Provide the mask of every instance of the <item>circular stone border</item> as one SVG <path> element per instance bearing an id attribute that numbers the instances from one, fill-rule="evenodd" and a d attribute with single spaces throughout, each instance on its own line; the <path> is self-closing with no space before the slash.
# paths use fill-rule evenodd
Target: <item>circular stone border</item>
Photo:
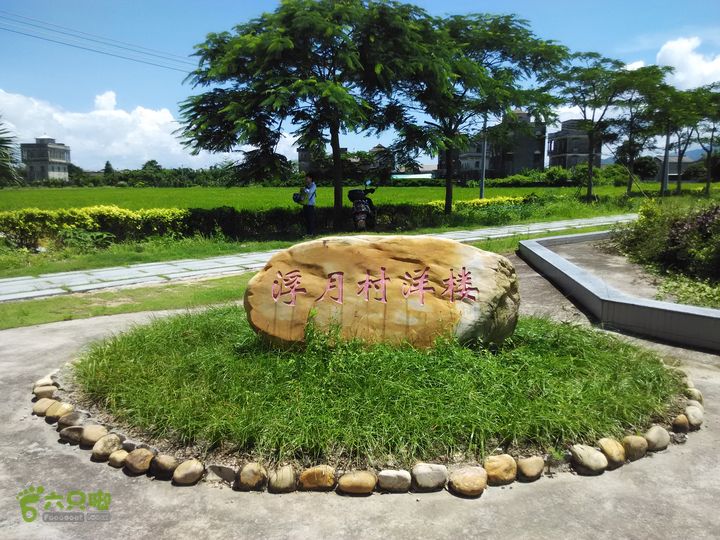
<path id="1" fill-rule="evenodd" d="M 157 479 L 170 480 L 176 486 L 191 486 L 203 479 L 208 482 L 227 484 L 239 491 L 266 491 L 270 493 L 287 493 L 297 491 L 333 491 L 342 495 L 368 496 L 376 492 L 390 493 L 429 492 L 446 489 L 454 495 L 469 498 L 478 498 L 487 487 L 507 485 L 517 481 L 534 482 L 544 474 L 550 476 L 554 474 L 550 469 L 553 464 L 542 456 L 514 457 L 508 454 L 492 455 L 486 458 L 481 466 L 468 464 L 455 466 L 450 470 L 443 464 L 419 462 L 409 471 L 404 469 L 364 470 L 338 470 L 324 463 L 297 471 L 292 465 L 281 465 L 269 471 L 260 462 L 248 462 L 238 469 L 220 465 L 205 465 L 200 459 L 192 458 L 179 462 L 174 455 L 164 454 L 147 444 L 133 441 L 116 431 L 93 420 L 89 412 L 76 410 L 72 403 L 60 399 L 55 393 L 60 389 L 56 370 L 32 384 L 34 416 L 45 417 L 47 423 L 57 425 L 61 441 L 91 450 L 91 462 L 106 462 L 114 468 L 122 468 L 131 476 L 148 475 Z M 561 464 L 569 462 L 577 474 L 594 476 L 644 457 L 647 453 L 665 450 L 671 442 L 681 444 L 686 442 L 688 432 L 699 429 L 704 421 L 703 395 L 681 369 L 665 366 L 682 373 L 686 387 L 683 394 L 688 398 L 683 413 L 676 416 L 669 430 L 656 423 L 641 436 L 628 434 L 620 441 L 613 438 L 601 438 L 595 447 L 583 444 L 570 445 Z"/>

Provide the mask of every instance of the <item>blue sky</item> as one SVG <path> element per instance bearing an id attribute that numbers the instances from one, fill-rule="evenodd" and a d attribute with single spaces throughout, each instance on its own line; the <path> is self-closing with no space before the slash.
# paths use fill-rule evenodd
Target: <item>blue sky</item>
<path id="1" fill-rule="evenodd" d="M 85 169 L 98 169 L 109 159 L 116 168 L 137 167 L 149 159 L 156 159 L 164 166 L 205 166 L 222 158 L 206 155 L 189 157 L 171 133 L 176 126 L 178 103 L 193 92 L 182 72 L 146 65 L 53 43 L 16 33 L 23 32 L 76 43 L 84 47 L 101 48 L 98 43 L 79 41 L 29 25 L 48 23 L 167 53 L 192 62 L 193 45 L 202 42 L 207 33 L 232 29 L 233 25 L 275 8 L 277 1 L 166 0 L 2 0 L 0 10 L 0 113 L 22 142 L 46 134 L 71 145 L 74 162 Z M 414 3 L 437 15 L 474 12 L 515 13 L 529 21 L 537 36 L 558 41 L 575 51 L 593 50 L 631 64 L 663 63 L 677 68 L 673 82 L 680 87 L 690 87 L 720 79 L 720 2 L 698 1 L 571 1 L 455 1 L 419 0 Z M 393 137 L 389 133 L 377 140 L 348 135 L 341 143 L 351 149 L 368 149 L 378 142 L 388 143 Z M 145 57 L 149 61 L 191 70 L 190 64 Z M 280 149 L 290 156 L 293 152 L 289 138 Z M 132 52 L 114 49 L 112 53 L 139 57 Z M 565 116 L 572 116 L 571 111 L 560 111 Z"/>

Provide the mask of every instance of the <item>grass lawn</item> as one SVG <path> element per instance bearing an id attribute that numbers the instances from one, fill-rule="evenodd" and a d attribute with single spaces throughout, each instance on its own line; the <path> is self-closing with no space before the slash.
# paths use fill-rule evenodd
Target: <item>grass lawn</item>
<path id="1" fill-rule="evenodd" d="M 658 299 L 663 300 L 670 298 L 679 303 L 716 309 L 720 309 L 720 282 L 715 282 L 708 280 L 703 280 L 675 273 L 662 275 L 662 282 L 659 289 Z"/>
<path id="2" fill-rule="evenodd" d="M 665 369 L 656 355 L 599 332 L 536 318 L 522 318 L 513 337 L 499 351 L 463 347 L 453 342 L 440 342 L 428 350 L 351 342 L 329 343 L 327 336 L 310 334 L 305 348 L 277 349 L 263 343 L 249 327 L 242 309 L 226 307 L 156 321 L 97 345 L 76 364 L 77 379 L 89 399 L 108 408 L 117 419 L 164 438 L 245 453 L 266 462 L 291 459 L 311 463 L 323 462 L 354 466 L 411 465 L 416 459 L 450 461 L 479 459 L 501 446 L 512 452 L 529 449 L 551 451 L 579 441 L 594 444 L 599 437 L 642 431 L 653 421 L 666 416 L 671 399 L 681 390 L 677 376 Z"/>
<path id="3" fill-rule="evenodd" d="M 208 280 L 97 292 L 72 294 L 31 300 L 0 303 L 0 330 L 53 322 L 132 312 L 190 308 L 241 300 L 251 273 L 238 276 L 233 276 Z"/>
<path id="4" fill-rule="evenodd" d="M 11 210 L 30 207 L 52 209 L 111 204 L 130 209 L 175 207 L 182 208 L 211 208 L 223 206 L 231 206 L 241 209 L 264 209 L 280 207 L 297 207 L 290 197 L 298 188 L 254 187 L 212 188 L 205 187 L 183 188 L 124 188 L 108 187 L 86 188 L 8 188 L 0 190 L 0 210 Z M 372 197 L 375 204 L 423 202 L 435 200 L 444 200 L 444 187 L 380 187 Z M 511 196 L 555 194 L 575 195 L 581 193 L 576 187 L 556 188 L 491 188 L 486 188 L 486 197 Z M 476 199 L 479 195 L 479 188 L 454 187 L 454 200 Z M 319 187 L 317 201 L 319 206 L 333 206 L 332 187 Z M 598 186 L 595 191 L 599 195 L 623 195 L 624 187 Z M 642 189 L 649 192 L 656 191 L 659 186 L 655 183 L 642 183 Z M 346 194 L 343 199 L 345 205 L 350 206 Z M 346 191 L 357 186 L 347 186 Z"/>

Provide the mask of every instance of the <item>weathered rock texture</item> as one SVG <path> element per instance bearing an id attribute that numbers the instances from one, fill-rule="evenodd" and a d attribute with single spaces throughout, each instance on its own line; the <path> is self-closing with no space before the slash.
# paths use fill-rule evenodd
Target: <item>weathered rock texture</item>
<path id="1" fill-rule="evenodd" d="M 518 478 L 524 481 L 529 482 L 537 480 L 542 475 L 545 465 L 544 459 L 539 456 L 533 456 L 529 457 L 516 459 L 517 467 L 517 474 Z"/>
<path id="2" fill-rule="evenodd" d="M 344 338 L 361 338 L 369 341 L 410 342 L 418 346 L 430 346 L 439 335 L 454 334 L 462 341 L 478 338 L 488 342 L 499 342 L 513 333 L 517 321 L 519 302 L 518 284 L 513 265 L 504 257 L 450 240 L 409 236 L 357 236 L 353 237 L 331 237 L 299 244 L 276 254 L 260 272 L 253 277 L 247 288 L 244 302 L 248 318 L 254 330 L 276 341 L 287 342 L 303 341 L 310 311 L 315 310 L 315 325 L 324 330 L 337 323 Z"/>
<path id="3" fill-rule="evenodd" d="M 406 492 L 411 488 L 411 475 L 409 471 L 405 470 L 382 470 L 378 475 L 378 486 L 380 490 L 399 493 Z"/>
<path id="4" fill-rule="evenodd" d="M 338 481 L 337 490 L 342 493 L 360 495 L 370 495 L 374 490 L 377 482 L 377 478 L 373 472 L 369 471 L 351 471 L 341 476 Z"/>
<path id="5" fill-rule="evenodd" d="M 517 470 L 517 465 L 514 458 L 507 454 L 491 456 L 486 458 L 483 464 L 484 469 L 487 471 L 488 481 L 489 485 L 503 485 L 511 483 L 516 480 Z"/>
<path id="6" fill-rule="evenodd" d="M 298 482 L 299 489 L 308 490 L 327 491 L 332 489 L 335 485 L 335 469 L 327 465 L 319 465 L 303 470 L 299 475 Z"/>
<path id="7" fill-rule="evenodd" d="M 472 467 L 465 467 L 452 471 L 449 476 L 448 486 L 451 491 L 462 496 L 471 497 L 479 497 L 485 489 L 487 485 L 488 476 L 486 471 L 481 467 L 474 466 Z"/>

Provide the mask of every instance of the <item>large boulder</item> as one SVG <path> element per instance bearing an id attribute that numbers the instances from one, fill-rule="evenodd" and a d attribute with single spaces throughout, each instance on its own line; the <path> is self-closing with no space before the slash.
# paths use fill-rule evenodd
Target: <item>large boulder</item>
<path id="1" fill-rule="evenodd" d="M 287 342 L 303 341 L 311 309 L 316 327 L 326 330 L 337 323 L 343 337 L 396 343 L 407 341 L 417 346 L 430 346 L 439 335 L 453 334 L 463 341 L 475 339 L 498 343 L 511 335 L 517 322 L 519 302 L 518 284 L 513 264 L 504 257 L 450 240 L 416 236 L 354 236 L 350 237 L 330 237 L 299 244 L 274 255 L 263 269 L 253 277 L 247 287 L 244 302 L 250 324 L 258 332 L 274 341 Z"/>

